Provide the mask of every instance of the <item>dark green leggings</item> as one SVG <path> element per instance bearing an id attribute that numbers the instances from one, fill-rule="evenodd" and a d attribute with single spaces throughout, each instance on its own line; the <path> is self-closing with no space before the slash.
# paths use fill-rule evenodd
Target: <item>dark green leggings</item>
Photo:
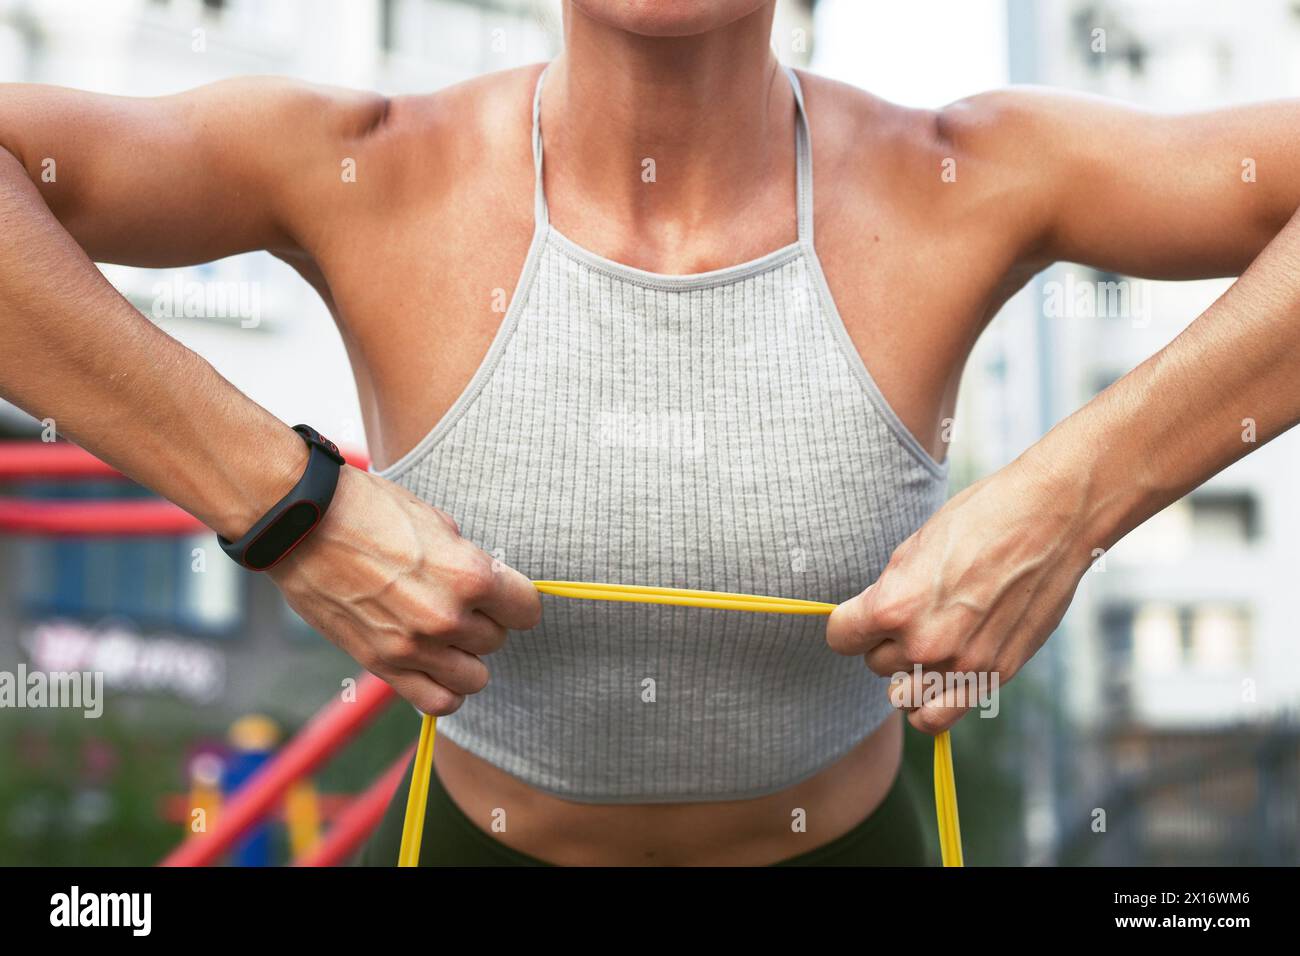
<path id="1" fill-rule="evenodd" d="M 779 866 L 904 866 L 937 864 L 930 837 L 934 824 L 931 804 L 920 797 L 918 789 L 905 766 L 881 805 L 858 826 L 829 843 L 775 864 Z M 548 866 L 544 861 L 512 849 L 472 822 L 447 794 L 435 771 L 431 776 L 420 860 L 422 866 Z M 410 765 L 378 829 L 361 854 L 360 864 L 370 866 L 394 866 L 397 860 L 412 769 Z"/>

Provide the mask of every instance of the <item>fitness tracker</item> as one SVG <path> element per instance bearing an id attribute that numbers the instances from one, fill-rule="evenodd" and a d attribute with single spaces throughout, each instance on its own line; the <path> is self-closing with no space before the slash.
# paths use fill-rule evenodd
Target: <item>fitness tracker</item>
<path id="1" fill-rule="evenodd" d="M 264 515 L 245 535 L 233 542 L 217 535 L 222 548 L 234 561 L 251 570 L 263 571 L 272 567 L 293 550 L 316 526 L 324 515 L 334 495 L 340 470 L 345 460 L 336 445 L 309 426 L 300 424 L 293 427 L 309 446 L 308 464 L 301 478 L 291 491 Z"/>

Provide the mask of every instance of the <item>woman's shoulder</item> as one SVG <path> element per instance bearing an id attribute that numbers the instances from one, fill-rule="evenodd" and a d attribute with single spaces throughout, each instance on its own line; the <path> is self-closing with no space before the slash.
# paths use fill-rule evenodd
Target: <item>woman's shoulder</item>
<path id="1" fill-rule="evenodd" d="M 804 92 L 819 182 L 834 184 L 842 198 L 851 198 L 856 188 L 865 196 L 890 195 L 936 222 L 947 216 L 965 220 L 974 209 L 982 216 L 1018 216 L 1017 207 L 1032 198 L 1038 179 L 1031 169 L 1051 143 L 1042 133 L 1047 120 L 1061 112 L 1062 100 L 1050 91 L 1014 87 L 977 94 L 935 109 L 903 106 L 846 83 L 800 70 L 798 75 Z M 970 188 L 952 189 L 958 183 Z"/>
<path id="2" fill-rule="evenodd" d="M 530 137 L 533 91 L 545 63 L 536 64 L 484 74 L 425 93 L 401 95 L 391 98 L 388 120 L 393 135 L 422 142 L 429 148 L 446 147 L 458 152 L 485 146 L 499 146 L 503 134 L 513 133 L 527 143 Z"/>
<path id="3" fill-rule="evenodd" d="M 866 145 L 914 154 L 933 149 L 940 124 L 941 110 L 905 107 L 853 85 L 798 68 L 797 72 L 816 149 L 821 153 L 849 156 Z"/>

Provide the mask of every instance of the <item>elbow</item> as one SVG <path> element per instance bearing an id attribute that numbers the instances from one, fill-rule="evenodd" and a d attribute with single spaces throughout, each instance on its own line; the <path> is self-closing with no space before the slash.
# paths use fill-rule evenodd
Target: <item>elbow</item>
<path id="1" fill-rule="evenodd" d="M 39 181 L 40 171 L 31 165 L 33 158 L 30 143 L 24 144 L 20 131 L 26 128 L 30 130 L 33 126 L 33 119 L 39 115 L 40 104 L 31 95 L 34 88 L 31 84 L 9 83 L 0 83 L 0 160 L 9 161 L 5 154 L 12 156 L 34 181 Z"/>
<path id="2" fill-rule="evenodd" d="M 19 119 L 16 113 L 17 85 L 0 83 L 0 160 L 9 162 L 3 154 L 7 153 L 19 162 L 25 170 L 26 165 L 15 131 L 19 126 Z"/>
<path id="3" fill-rule="evenodd" d="M 35 181 L 35 176 L 28 167 L 24 154 L 14 137 L 7 136 L 5 128 L 0 125 L 0 164 L 9 169 L 13 165 Z"/>
<path id="4" fill-rule="evenodd" d="M 27 168 L 22 156 L 6 142 L 2 134 L 0 134 L 0 166 L 8 172 L 21 170 L 24 175 L 28 175 Z"/>

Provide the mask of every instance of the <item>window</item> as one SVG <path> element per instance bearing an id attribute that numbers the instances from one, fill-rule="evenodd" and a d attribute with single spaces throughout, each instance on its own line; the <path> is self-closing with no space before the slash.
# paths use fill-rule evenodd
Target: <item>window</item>
<path id="1" fill-rule="evenodd" d="M 211 534 L 185 537 L 23 539 L 18 549 L 20 573 L 19 600 L 26 615 L 34 617 L 68 617 L 91 621 L 115 617 L 125 618 L 141 626 L 206 636 L 228 635 L 234 632 L 243 621 L 243 589 L 238 567 L 221 553 Z M 150 494 L 140 487 L 117 482 L 44 483 L 21 490 L 29 498 L 73 500 L 147 498 Z"/>
<path id="2" fill-rule="evenodd" d="M 1181 631 L 1179 607 L 1161 603 L 1149 603 L 1135 608 L 1133 622 L 1134 664 L 1139 672 L 1161 674 L 1173 672 L 1179 668 L 1181 659 Z"/>
<path id="3" fill-rule="evenodd" d="M 1117 717 L 1130 714 L 1133 707 L 1131 675 L 1133 671 L 1133 608 L 1126 606 L 1109 606 L 1102 609 L 1099 616 L 1100 634 L 1102 644 L 1100 690 L 1101 700 L 1107 712 Z"/>
<path id="4" fill-rule="evenodd" d="M 384 51 L 392 51 L 395 46 L 395 12 L 394 8 L 395 0 L 380 0 L 380 38 L 381 46 Z"/>
<path id="5" fill-rule="evenodd" d="M 1109 686 L 1122 687 L 1135 673 L 1168 675 L 1189 671 L 1220 674 L 1241 670 L 1250 666 L 1252 653 L 1251 635 L 1252 621 L 1249 607 L 1228 603 L 1177 604 L 1153 601 L 1137 605 L 1111 605 L 1100 610 L 1098 620 L 1102 647 L 1104 680 Z"/>
<path id="6" fill-rule="evenodd" d="M 1244 608 L 1227 605 L 1203 605 L 1191 610 L 1188 665 L 1198 670 L 1215 671 L 1246 668 L 1251 664 L 1250 617 Z"/>
<path id="7" fill-rule="evenodd" d="M 1189 497 L 1192 519 L 1192 533 L 1196 542 L 1215 546 L 1247 544 L 1257 537 L 1259 526 L 1258 506 L 1255 496 L 1247 492 L 1198 492 Z"/>

